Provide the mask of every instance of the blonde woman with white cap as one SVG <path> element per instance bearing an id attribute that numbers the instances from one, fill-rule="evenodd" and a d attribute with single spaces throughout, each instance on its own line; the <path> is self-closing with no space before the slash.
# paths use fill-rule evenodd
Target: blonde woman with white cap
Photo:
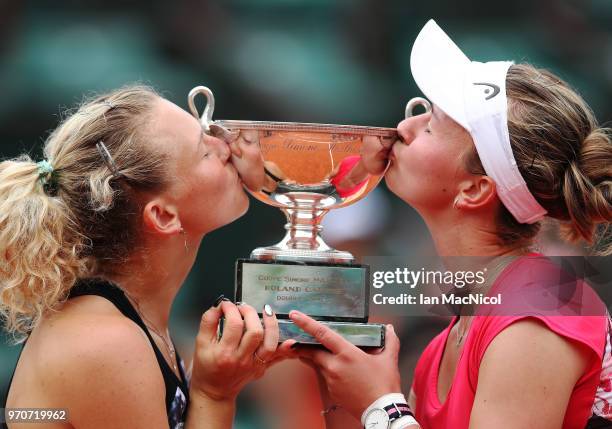
<path id="1" fill-rule="evenodd" d="M 426 106 L 426 113 L 413 117 L 410 110 L 398 127 L 400 138 L 387 153 L 392 163 L 386 175 L 387 187 L 418 211 L 429 228 L 437 250 L 444 261 L 453 256 L 484 256 L 493 262 L 489 288 L 522 292 L 550 286 L 550 279 L 559 279 L 559 268 L 542 255 L 533 252 L 534 240 L 544 216 L 558 221 L 567 238 L 594 242 L 598 225 L 608 226 L 612 217 L 612 145 L 608 131 L 599 127 L 590 108 L 568 85 L 548 71 L 506 61 L 482 63 L 470 61 L 433 20 L 428 22 L 417 37 L 411 55 L 412 77 L 433 105 L 421 98 L 409 104 Z M 358 419 L 365 428 L 483 429 L 498 428 L 578 429 L 612 426 L 612 366 L 609 316 L 597 296 L 591 301 L 597 312 L 584 316 L 559 316 L 551 313 L 459 316 L 429 344 L 418 362 L 408 401 L 400 390 L 400 376 L 397 366 L 399 342 L 391 327 L 387 329 L 387 346 L 380 354 L 366 354 L 302 313 L 292 312 L 290 317 L 307 331 L 315 335 L 328 350 L 296 349 L 299 356 L 318 368 L 331 401 L 348 411 L 357 420 L 327 427 L 359 427 Z M 383 170 L 384 162 L 369 164 L 371 171 Z M 610 254 L 609 243 L 598 250 L 601 254 Z"/>

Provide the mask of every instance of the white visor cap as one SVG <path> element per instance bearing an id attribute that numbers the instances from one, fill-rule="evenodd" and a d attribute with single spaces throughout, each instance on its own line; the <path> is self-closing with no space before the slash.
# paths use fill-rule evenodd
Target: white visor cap
<path id="1" fill-rule="evenodd" d="M 507 119 L 506 74 L 513 62 L 501 61 L 483 63 L 471 61 L 433 20 L 429 20 L 420 32 L 413 46 L 410 59 L 412 75 L 420 89 L 428 99 L 469 132 L 473 140 L 486 174 L 495 182 L 498 197 L 519 223 L 534 223 L 541 219 L 547 212 L 536 200 L 529 190 L 517 166 L 510 144 Z"/>

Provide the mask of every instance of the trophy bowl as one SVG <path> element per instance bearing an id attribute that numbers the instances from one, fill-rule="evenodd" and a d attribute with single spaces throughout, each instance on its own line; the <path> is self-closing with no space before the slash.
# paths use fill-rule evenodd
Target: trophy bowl
<path id="1" fill-rule="evenodd" d="M 320 236 L 322 218 L 329 210 L 348 206 L 363 198 L 377 186 L 385 172 L 370 174 L 365 168 L 362 158 L 362 149 L 365 143 L 390 147 L 397 139 L 396 129 L 376 127 L 307 123 L 222 120 L 213 121 L 214 99 L 211 91 L 205 87 L 196 87 L 189 93 L 189 105 L 192 113 L 201 123 L 205 131 L 241 146 L 257 151 L 249 166 L 252 175 L 259 176 L 257 189 L 245 186 L 249 193 L 262 202 L 280 208 L 287 216 L 286 235 L 278 244 L 255 249 L 250 256 L 254 259 L 349 263 L 355 259 L 349 252 L 336 250 L 328 246 Z M 203 114 L 199 116 L 194 99 L 198 94 L 202 94 L 208 99 Z"/>
<path id="2" fill-rule="evenodd" d="M 307 313 L 357 346 L 367 348 L 384 346 L 385 326 L 369 322 L 369 266 L 357 263 L 351 253 L 330 248 L 320 236 L 322 218 L 330 210 L 345 207 L 363 198 L 378 185 L 386 169 L 383 161 L 377 161 L 381 148 L 389 149 L 398 138 L 396 130 L 391 128 L 307 123 L 212 120 L 214 97 L 208 88 L 200 86 L 190 90 L 188 101 L 191 112 L 207 133 L 225 140 L 232 150 L 232 162 L 240 172 L 245 187 L 255 198 L 284 212 L 287 219 L 285 236 L 278 244 L 254 249 L 248 259 L 237 259 L 236 265 L 235 299 L 259 308 L 271 304 L 279 320 L 280 341 L 292 338 L 302 343 L 318 344 L 315 338 L 305 333 L 289 320 L 288 315 L 293 308 Z M 201 116 L 196 108 L 195 99 L 200 93 L 208 100 Z M 428 107 L 422 100 L 407 104 L 407 116 L 416 104 Z"/>

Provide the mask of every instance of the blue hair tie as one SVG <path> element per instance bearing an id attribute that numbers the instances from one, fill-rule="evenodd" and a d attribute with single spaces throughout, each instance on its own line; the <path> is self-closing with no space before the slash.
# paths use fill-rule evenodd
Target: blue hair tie
<path id="1" fill-rule="evenodd" d="M 47 194 L 52 195 L 57 191 L 57 172 L 48 160 L 44 160 L 37 163 L 39 179 L 44 189 Z"/>

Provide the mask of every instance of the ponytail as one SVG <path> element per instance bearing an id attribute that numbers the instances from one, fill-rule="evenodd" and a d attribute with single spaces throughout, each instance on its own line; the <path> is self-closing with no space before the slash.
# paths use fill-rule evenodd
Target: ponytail
<path id="1" fill-rule="evenodd" d="M 122 268 L 141 238 L 139 196 L 144 192 L 158 192 L 167 184 L 167 154 L 151 141 L 155 138 L 148 131 L 155 104 L 161 99 L 154 90 L 146 86 L 132 85 L 85 101 L 74 113 L 66 117 L 46 140 L 43 151 L 49 162 L 35 163 L 26 155 L 0 163 L 0 317 L 6 329 L 18 343 L 36 326 L 45 312 L 58 309 L 77 280 L 84 277 L 112 275 Z M 103 141 L 118 171 L 110 171 L 96 146 Z"/>
<path id="2" fill-rule="evenodd" d="M 79 256 L 80 237 L 74 229 L 69 210 L 59 198 L 48 195 L 36 164 L 27 155 L 0 163 L 0 285 L 0 314 L 7 330 L 13 333 L 16 341 L 23 339 L 18 337 L 30 331 L 42 316 L 45 310 L 54 308 L 66 297 L 67 292 L 74 283 L 82 268 Z"/>

